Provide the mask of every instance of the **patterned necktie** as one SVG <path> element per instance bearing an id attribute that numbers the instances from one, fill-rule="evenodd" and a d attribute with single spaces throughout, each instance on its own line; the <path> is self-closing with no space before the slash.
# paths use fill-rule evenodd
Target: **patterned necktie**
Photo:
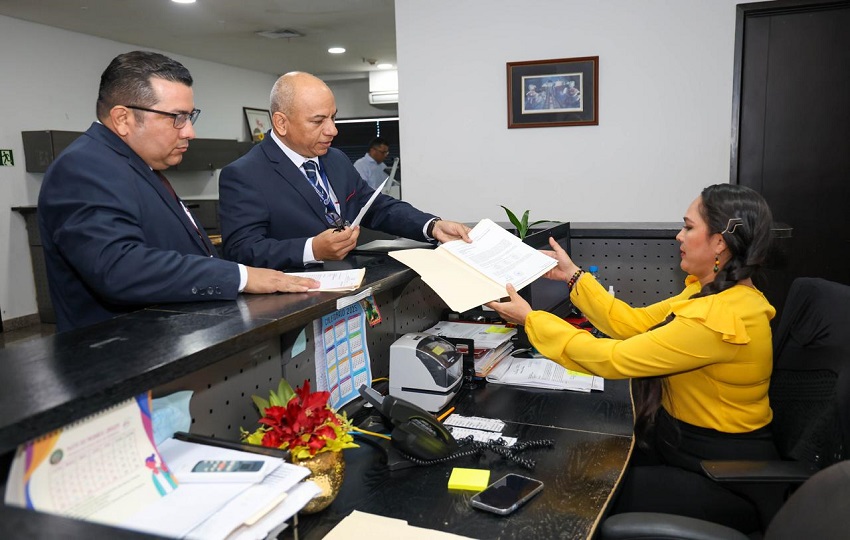
<path id="1" fill-rule="evenodd" d="M 318 175 L 317 165 L 312 161 L 305 161 L 302 166 L 310 182 L 326 207 L 330 207 L 331 203 L 330 195 L 323 185 Z"/>

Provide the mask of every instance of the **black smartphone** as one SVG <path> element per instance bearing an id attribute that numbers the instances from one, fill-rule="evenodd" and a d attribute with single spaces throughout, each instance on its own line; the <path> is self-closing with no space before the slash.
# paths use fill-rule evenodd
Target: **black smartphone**
<path id="1" fill-rule="evenodd" d="M 543 482 L 535 479 L 516 474 L 510 473 L 495 482 L 471 498 L 471 505 L 476 508 L 502 515 L 507 515 L 514 511 L 543 489 Z"/>
<path id="2" fill-rule="evenodd" d="M 193 467 L 192 472 L 202 472 L 206 473 L 215 472 L 255 472 L 260 470 L 265 462 L 261 461 L 250 461 L 228 460 L 201 460 Z"/>

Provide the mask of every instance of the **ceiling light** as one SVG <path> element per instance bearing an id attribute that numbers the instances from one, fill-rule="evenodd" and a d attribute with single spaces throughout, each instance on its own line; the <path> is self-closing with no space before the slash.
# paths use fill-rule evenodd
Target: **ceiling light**
<path id="1" fill-rule="evenodd" d="M 380 63 L 375 66 L 379 69 L 392 69 L 393 67 L 393 65 L 389 63 Z"/>
<path id="2" fill-rule="evenodd" d="M 182 4 L 188 4 L 195 3 L 196 0 L 172 0 L 172 2 Z"/>
<path id="3" fill-rule="evenodd" d="M 346 52 L 346 49 L 342 47 L 333 47 L 328 49 L 329 54 L 341 54 Z"/>

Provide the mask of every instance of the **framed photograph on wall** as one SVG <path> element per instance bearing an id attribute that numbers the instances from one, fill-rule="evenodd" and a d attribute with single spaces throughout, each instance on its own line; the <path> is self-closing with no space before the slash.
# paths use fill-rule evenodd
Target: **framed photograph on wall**
<path id="1" fill-rule="evenodd" d="M 507 62 L 508 118 L 508 128 L 598 125 L 598 56 L 586 57 L 516 62 Z"/>
<path id="2" fill-rule="evenodd" d="M 243 107 L 243 109 L 247 123 L 252 142 L 257 143 L 263 140 L 266 134 L 271 128 L 271 116 L 269 110 Z"/>

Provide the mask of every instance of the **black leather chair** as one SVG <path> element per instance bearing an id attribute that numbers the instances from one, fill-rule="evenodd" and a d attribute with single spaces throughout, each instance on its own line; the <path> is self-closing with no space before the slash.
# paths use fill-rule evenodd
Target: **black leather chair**
<path id="1" fill-rule="evenodd" d="M 774 416 L 772 429 L 782 461 L 707 461 L 702 464 L 707 476 L 750 498 L 757 507 L 764 531 L 793 490 L 818 471 L 850 458 L 850 286 L 815 278 L 797 278 L 792 284 L 774 339 L 774 367 L 769 394 Z M 729 538 L 729 536 L 714 536 L 695 526 L 700 520 L 662 514 L 633 513 L 613 516 L 603 525 L 603 538 L 696 538 Z M 628 525 L 634 525 L 636 536 L 629 536 Z"/>
<path id="2" fill-rule="evenodd" d="M 850 513 L 847 508 L 850 497 L 850 461 L 842 461 L 818 472 L 803 484 L 782 507 L 773 519 L 764 535 L 764 540 L 797 540 L 806 539 L 829 540 L 847 539 L 850 534 Z M 695 540 L 752 540 L 748 536 L 731 528 L 697 519 L 667 514 L 645 513 L 622 513 L 609 518 L 602 524 L 601 537 L 605 540 L 625 540 L 629 539 L 654 540 L 690 539 Z"/>

